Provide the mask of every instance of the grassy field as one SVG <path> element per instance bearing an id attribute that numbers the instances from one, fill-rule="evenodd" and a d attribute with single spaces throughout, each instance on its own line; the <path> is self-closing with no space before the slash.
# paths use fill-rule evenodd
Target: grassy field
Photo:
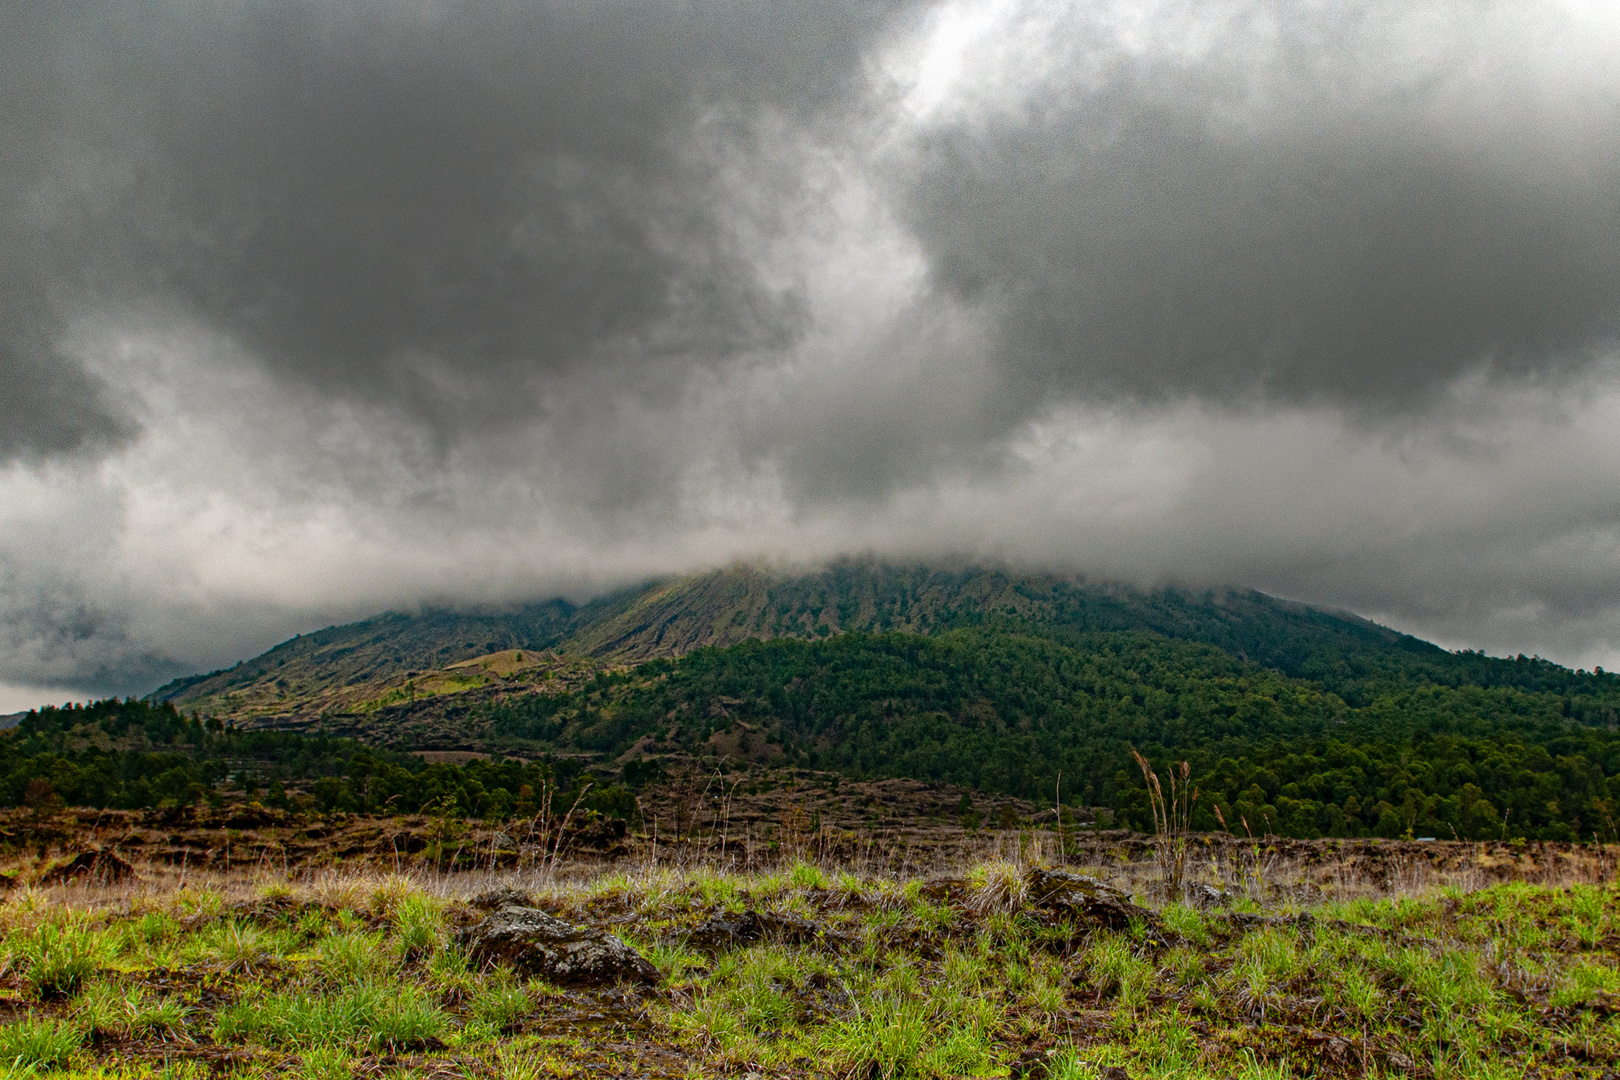
<path id="1" fill-rule="evenodd" d="M 1282 867 L 1222 882 L 1230 894 L 1203 908 L 1151 900 L 1152 869 L 1144 863 L 1077 868 L 1133 891 L 1146 910 L 1114 930 L 1038 906 L 1020 864 L 994 860 L 928 879 L 844 872 L 799 862 L 754 874 L 662 865 L 449 875 L 322 871 L 297 878 L 196 874 L 154 864 L 121 885 L 16 886 L 0 905 L 0 1069 L 13 1076 L 590 1077 L 1029 1077 L 1034 1078 L 1376 1076 L 1610 1076 L 1620 1063 L 1620 942 L 1615 888 L 1601 859 L 1555 881 L 1470 888 L 1465 881 L 1412 881 L 1385 888 L 1345 881 L 1335 900 L 1305 906 L 1290 900 Z M 659 985 L 577 989 L 478 968 L 455 943 L 455 931 L 481 917 L 468 900 L 494 885 L 517 886 L 562 919 L 609 928 L 654 962 Z M 700 949 L 690 931 L 716 914 L 753 911 L 781 916 L 799 931 L 728 949 Z"/>

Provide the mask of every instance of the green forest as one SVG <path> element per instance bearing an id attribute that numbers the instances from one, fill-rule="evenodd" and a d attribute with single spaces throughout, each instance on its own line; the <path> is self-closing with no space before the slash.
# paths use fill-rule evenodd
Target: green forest
<path id="1" fill-rule="evenodd" d="M 233 789 L 273 805 L 291 806 L 290 785 L 312 809 L 502 817 L 533 813 L 546 793 L 569 804 L 590 786 L 582 806 L 609 817 L 630 817 L 637 784 L 656 774 L 658 753 L 711 753 L 710 738 L 743 722 L 786 764 L 862 778 L 905 777 L 1108 811 L 1124 826 L 1148 827 L 1146 788 L 1130 752 L 1138 749 L 1162 769 L 1185 758 L 1200 792 L 1194 827 L 1304 838 L 1358 836 L 1569 840 L 1614 839 L 1620 796 L 1620 676 L 1573 671 L 1533 658 L 1498 659 L 1370 635 L 1245 641 L 1266 663 L 1205 642 L 1174 639 L 1149 630 L 1093 631 L 980 621 L 979 625 L 934 633 L 850 632 L 818 639 L 751 640 L 601 672 L 576 691 L 512 695 L 478 706 L 473 718 L 513 757 L 449 766 L 343 739 L 237 728 L 188 716 L 171 704 L 119 699 L 30 713 L 0 744 L 0 803 L 135 808 L 220 800 Z M 586 771 L 580 756 L 612 762 L 642 746 L 613 783 Z"/>
<path id="2" fill-rule="evenodd" d="M 949 782 L 1050 803 L 1059 792 L 1066 804 L 1109 807 L 1124 824 L 1147 827 L 1145 785 L 1129 754 L 1134 746 L 1162 766 L 1186 758 L 1202 793 L 1194 826 L 1297 837 L 1354 836 L 1569 839 L 1611 836 L 1620 788 L 1620 736 L 1614 732 L 1620 682 L 1614 675 L 1576 673 L 1536 659 L 1503 660 L 1440 652 L 1333 655 L 1327 647 L 1302 660 L 1318 677 L 1297 679 L 1206 645 L 1146 633 L 1044 634 L 1013 627 L 990 627 L 928 635 L 851 633 L 817 641 L 779 639 L 706 649 L 597 679 L 578 693 L 521 697 L 486 707 L 486 718 L 514 745 L 621 753 L 645 734 L 692 750 L 740 720 L 759 728 L 798 764 L 863 777 L 898 776 Z"/>
<path id="3" fill-rule="evenodd" d="M 303 804 L 321 812 L 432 813 L 491 819 L 537 814 L 548 795 L 560 814 L 578 801 L 581 810 L 624 819 L 634 810 L 634 795 L 619 785 L 598 783 L 576 760 L 472 761 L 460 766 L 426 763 L 416 756 L 366 746 L 353 740 L 270 731 L 249 731 L 184 716 L 170 703 L 109 699 L 88 704 L 31 711 L 8 737 L 0 739 L 0 805 L 47 809 L 60 805 L 123 809 L 183 807 L 207 800 L 221 802 L 229 790 L 284 810 L 296 806 L 287 785 L 307 791 Z"/>

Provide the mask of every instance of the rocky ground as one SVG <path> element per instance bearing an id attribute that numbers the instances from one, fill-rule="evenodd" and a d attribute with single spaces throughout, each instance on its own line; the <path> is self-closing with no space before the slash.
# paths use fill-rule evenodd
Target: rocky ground
<path id="1" fill-rule="evenodd" d="M 1513 870 L 1555 882 L 1462 883 L 1491 851 L 1431 857 L 1424 865 L 1450 882 L 1363 878 L 1353 899 L 1306 899 L 1309 862 L 1236 862 L 1224 878 L 1203 872 L 1171 900 L 1154 864 L 1131 860 L 1138 839 L 1104 835 L 1084 868 L 993 859 L 923 876 L 823 867 L 803 860 L 751 871 L 630 859 L 613 868 L 574 862 L 506 870 L 380 872 L 353 865 L 293 872 L 87 857 L 61 875 L 25 859 L 0 909 L 0 1057 L 16 1075 L 335 1077 L 1013 1077 L 1052 1080 L 1322 1076 L 1608 1077 L 1620 1063 L 1620 917 L 1608 863 L 1548 849 L 1515 854 Z M 1413 859 L 1441 850 L 1426 844 L 1390 857 Z"/>
<path id="2" fill-rule="evenodd" d="M 992 815 L 1006 806 L 1008 827 L 968 826 L 935 816 L 939 805 L 956 806 L 957 790 L 903 780 L 826 786 L 792 784 L 724 795 L 670 784 L 642 793 L 643 818 L 634 829 L 619 821 L 577 818 L 561 833 L 557 822 L 509 821 L 496 825 L 433 817 L 298 813 L 251 805 L 140 811 L 69 810 L 43 816 L 27 810 L 0 810 L 0 850 L 12 853 L 0 887 L 31 882 L 86 853 L 106 852 L 128 862 L 187 870 L 293 875 L 334 868 L 445 874 L 477 870 L 530 872 L 560 862 L 601 871 L 620 865 L 710 866 L 740 871 L 765 870 L 802 861 L 875 873 L 931 874 L 987 860 L 1046 861 L 1133 873 L 1150 862 L 1156 844 L 1143 834 L 1071 824 L 1054 831 L 1052 814 L 1012 800 L 983 800 Z M 1549 842 L 1252 839 L 1221 834 L 1194 834 L 1188 842 L 1193 875 L 1214 880 L 1254 880 L 1304 899 L 1338 898 L 1439 884 L 1473 887 L 1508 881 L 1538 882 L 1611 878 L 1620 849 Z"/>
<path id="3" fill-rule="evenodd" d="M 1182 888 L 1168 889 L 1154 838 L 1056 818 L 1042 807 L 907 781 L 858 783 L 782 768 L 710 773 L 697 767 L 641 789 L 639 821 L 474 823 L 440 818 L 298 814 L 247 804 L 140 812 L 4 811 L 0 823 L 0 1060 L 14 1075 L 395 1077 L 1002 1077 L 1059 1080 L 1321 1076 L 1611 1077 L 1620 1066 L 1620 904 L 1614 851 L 1593 845 L 1187 837 Z"/>

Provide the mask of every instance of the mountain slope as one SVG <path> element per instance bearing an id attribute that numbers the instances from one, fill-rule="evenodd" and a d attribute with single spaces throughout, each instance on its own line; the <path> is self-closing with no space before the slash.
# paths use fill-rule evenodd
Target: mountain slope
<path id="1" fill-rule="evenodd" d="M 1392 649 L 1446 656 L 1442 649 L 1351 615 L 1317 610 L 1250 590 L 1227 589 L 1146 591 L 1064 575 L 1017 575 L 981 568 L 946 570 L 846 561 L 815 573 L 789 576 L 750 568 L 735 568 L 649 587 L 618 611 L 603 615 L 579 631 L 564 646 L 569 652 L 634 660 L 682 654 L 695 648 L 782 636 L 815 639 L 847 631 L 928 633 L 1004 620 L 1075 632 L 1147 631 L 1208 644 L 1280 669 L 1298 666 L 1309 651 L 1302 643 L 1329 643 L 1349 649 Z"/>
<path id="2" fill-rule="evenodd" d="M 233 699 L 287 702 L 288 707 L 351 687 L 385 683 L 406 673 L 447 668 L 459 662 L 506 649 L 543 649 L 560 644 L 579 621 L 593 618 L 617 599 L 609 598 L 581 609 L 560 598 L 510 611 L 466 612 L 431 610 L 415 615 L 388 613 L 357 622 L 300 635 L 231 668 L 172 682 L 156 691 L 151 697 L 231 716 Z"/>
<path id="3" fill-rule="evenodd" d="M 1501 687 L 1573 695 L 1596 693 L 1597 677 L 1531 658 L 1500 659 L 1443 649 L 1359 618 L 1239 589 L 1139 589 L 1063 575 L 1017 575 L 986 568 L 943 569 L 848 560 L 812 573 L 794 574 L 739 567 L 623 591 L 578 607 L 560 598 L 507 611 L 389 614 L 296 637 L 234 668 L 168 684 L 152 696 L 184 707 L 244 721 L 340 714 L 399 699 L 417 700 L 416 675 L 505 650 L 552 650 L 565 659 L 617 667 L 751 640 L 784 637 L 817 640 L 852 631 L 928 633 L 1008 624 L 1066 637 L 1099 633 L 1142 632 L 1214 646 L 1239 659 L 1320 685 L 1355 707 L 1365 704 L 1390 684 Z M 453 684 L 468 690 L 486 684 L 463 678 Z M 527 677 L 549 678 L 555 665 Z"/>
<path id="4" fill-rule="evenodd" d="M 185 709 L 250 726 L 313 728 L 399 749 L 470 749 L 564 760 L 609 776 L 658 773 L 657 758 L 746 773 L 772 762 L 865 778 L 910 777 L 1042 800 L 1058 792 L 1146 825 L 1146 793 L 1130 753 L 1190 762 L 1205 794 L 1200 825 L 1226 822 L 1297 836 L 1418 834 L 1556 839 L 1611 833 L 1620 789 L 1620 676 L 1572 671 L 1541 660 L 1454 653 L 1352 616 L 1236 589 L 1135 589 L 1072 577 L 847 562 L 799 575 L 740 568 L 633 589 L 578 607 L 560 600 L 503 612 L 393 614 L 293 639 L 251 662 L 159 692 Z"/>
<path id="5" fill-rule="evenodd" d="M 1239 658 L 1320 684 L 1355 705 L 1392 680 L 1417 685 L 1504 687 L 1560 693 L 1592 693 L 1596 677 L 1531 657 L 1493 658 L 1476 653 L 1455 653 L 1348 613 L 1319 609 L 1247 589 L 1225 588 L 1144 590 L 1067 575 L 1015 575 L 987 568 L 943 569 L 849 561 L 810 574 L 788 575 L 744 567 L 653 585 L 582 625 L 561 647 L 566 653 L 629 662 L 682 654 L 703 646 L 728 646 L 745 640 L 793 637 L 814 640 L 849 631 L 926 633 L 1012 622 L 1055 633 L 1146 632 L 1215 646 Z"/>
<path id="6" fill-rule="evenodd" d="M 704 760 L 707 768 L 757 775 L 751 767 L 776 760 L 864 779 L 904 777 L 1048 801 L 1061 789 L 1069 800 L 1112 807 L 1138 828 L 1152 828 L 1145 790 L 1132 750 L 1159 762 L 1188 760 L 1204 797 L 1194 818 L 1198 828 L 1241 827 L 1293 836 L 1416 834 L 1557 839 L 1614 832 L 1614 808 L 1620 805 L 1620 737 L 1605 720 L 1620 703 L 1620 678 L 1603 677 L 1581 698 L 1507 687 L 1381 684 L 1365 707 L 1350 707 L 1335 693 L 1209 646 L 1149 633 L 1103 632 L 1067 637 L 1004 625 L 923 635 L 855 631 L 813 641 L 786 637 L 699 650 L 564 685 L 561 681 L 474 707 L 464 717 L 493 750 L 590 756 L 607 769 L 647 759 Z"/>

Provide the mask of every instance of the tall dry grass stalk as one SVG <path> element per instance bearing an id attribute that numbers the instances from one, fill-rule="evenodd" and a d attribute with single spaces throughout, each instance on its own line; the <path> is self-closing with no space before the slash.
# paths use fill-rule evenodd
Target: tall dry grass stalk
<path id="1" fill-rule="evenodd" d="M 1190 784 L 1190 764 L 1184 760 L 1167 771 L 1169 792 L 1167 797 L 1157 774 L 1145 757 L 1132 748 L 1132 754 L 1144 775 L 1155 831 L 1155 859 L 1160 868 L 1165 899 L 1173 901 L 1183 897 L 1186 873 L 1187 845 L 1192 809 L 1199 795 L 1198 789 Z"/>
<path id="2" fill-rule="evenodd" d="M 113 886 L 89 882 L 48 886 L 21 885 L 0 897 L 0 936 L 46 924 L 165 913 L 189 924 L 229 916 L 233 906 L 276 894 L 359 911 L 395 909 L 408 895 L 423 894 L 445 901 L 465 899 L 497 884 L 519 887 L 579 919 L 591 919 L 589 900 L 606 889 L 650 918 L 658 918 L 659 899 L 717 879 L 749 884 L 775 881 L 784 898 L 808 887 L 807 864 L 826 880 L 909 907 L 916 895 L 906 884 L 939 875 L 965 879 L 972 886 L 969 905 L 986 913 L 1016 909 L 1023 901 L 1023 872 L 1039 860 L 1012 837 L 984 837 L 923 868 L 902 869 L 860 857 L 741 869 L 725 858 L 702 864 L 685 855 L 606 862 L 565 860 L 553 866 L 451 869 L 422 864 L 399 871 L 383 865 L 351 864 L 298 868 L 292 874 L 186 869 L 157 862 L 137 864 L 140 877 Z M 1507 880 L 1551 887 L 1602 883 L 1608 878 L 1599 854 L 1585 848 L 1545 852 L 1531 865 L 1503 867 L 1504 852 L 1483 849 L 1465 865 L 1440 866 L 1408 853 L 1370 863 L 1363 859 L 1268 855 L 1265 887 L 1248 894 L 1262 909 L 1295 910 L 1315 903 L 1428 895 L 1440 889 L 1471 891 Z M 1072 851 L 1069 865 L 1151 905 L 1162 895 L 1167 867 L 1151 846 L 1147 858 L 1130 860 L 1111 842 Z M 1183 835 L 1181 889 L 1200 879 L 1225 888 L 1238 884 L 1231 875 L 1248 848 L 1240 842 L 1212 850 L 1206 838 Z M 1176 806 L 1181 809 L 1192 792 L 1179 770 L 1174 774 Z"/>

